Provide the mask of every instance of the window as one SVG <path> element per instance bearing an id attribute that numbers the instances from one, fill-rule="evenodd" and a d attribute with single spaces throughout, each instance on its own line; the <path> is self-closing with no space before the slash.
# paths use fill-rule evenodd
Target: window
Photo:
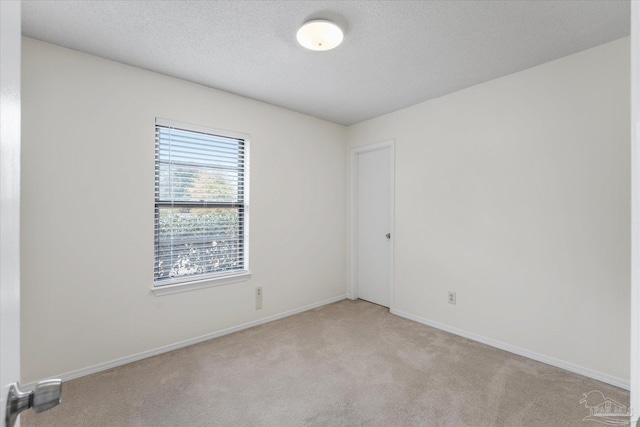
<path id="1" fill-rule="evenodd" d="M 155 136 L 155 245 L 154 290 L 175 291 L 179 286 L 182 291 L 185 284 L 200 287 L 245 280 L 249 277 L 247 250 L 248 190 L 248 137 L 245 135 L 213 130 L 156 119 Z"/>

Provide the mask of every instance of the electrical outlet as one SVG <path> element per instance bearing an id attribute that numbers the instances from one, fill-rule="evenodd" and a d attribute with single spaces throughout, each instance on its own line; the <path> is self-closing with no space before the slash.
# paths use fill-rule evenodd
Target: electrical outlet
<path id="1" fill-rule="evenodd" d="M 456 303 L 456 293 L 454 292 L 448 292 L 448 303 L 451 304 L 455 305 Z"/>
<path id="2" fill-rule="evenodd" d="M 255 298 L 256 310 L 258 310 L 262 309 L 263 305 L 263 294 L 262 287 L 256 287 L 255 290 Z"/>

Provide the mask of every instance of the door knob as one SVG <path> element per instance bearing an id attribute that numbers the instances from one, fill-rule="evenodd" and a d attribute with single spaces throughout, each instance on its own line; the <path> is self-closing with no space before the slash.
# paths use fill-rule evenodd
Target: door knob
<path id="1" fill-rule="evenodd" d="M 6 427 L 13 427 L 19 414 L 23 411 L 32 407 L 35 413 L 39 413 L 57 406 L 61 401 L 61 387 L 62 381 L 59 379 L 52 379 L 39 382 L 33 391 L 29 392 L 21 392 L 19 383 L 15 383 L 10 386 L 7 402 L 6 410 L 5 423 Z"/>
<path id="2" fill-rule="evenodd" d="M 386 236 L 387 239 L 390 239 L 391 237 L 391 233 L 387 233 Z"/>

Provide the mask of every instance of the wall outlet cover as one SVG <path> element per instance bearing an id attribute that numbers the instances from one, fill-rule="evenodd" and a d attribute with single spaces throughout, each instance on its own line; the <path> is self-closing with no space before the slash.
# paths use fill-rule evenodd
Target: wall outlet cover
<path id="1" fill-rule="evenodd" d="M 262 309 L 263 305 L 263 297 L 262 299 L 263 294 L 262 287 L 256 287 L 255 290 L 255 302 L 256 308 L 254 309 L 258 310 Z"/>
<path id="2" fill-rule="evenodd" d="M 456 293 L 454 292 L 448 292 L 448 303 L 456 305 Z"/>

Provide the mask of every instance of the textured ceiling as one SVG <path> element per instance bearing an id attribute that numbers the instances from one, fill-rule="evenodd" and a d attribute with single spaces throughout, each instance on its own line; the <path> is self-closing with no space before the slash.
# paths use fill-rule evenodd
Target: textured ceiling
<path id="1" fill-rule="evenodd" d="M 23 1 L 23 35 L 227 91 L 342 124 L 349 125 L 620 38 L 630 34 L 630 2 L 624 1 L 362 1 Z M 311 18 L 331 18 L 345 30 L 344 43 L 335 50 L 324 52 L 308 51 L 297 44 L 295 34 L 300 25 Z"/>

